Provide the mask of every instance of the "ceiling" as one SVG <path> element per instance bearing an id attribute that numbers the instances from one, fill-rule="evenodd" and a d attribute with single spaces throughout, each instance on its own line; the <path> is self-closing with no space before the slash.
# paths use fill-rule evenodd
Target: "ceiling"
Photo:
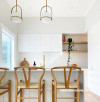
<path id="1" fill-rule="evenodd" d="M 56 17 L 82 17 L 86 16 L 86 15 L 91 8 L 95 2 L 97 0 L 48 0 L 48 5 L 52 7 L 53 12 L 53 16 Z M 41 7 L 45 5 L 45 0 L 18 0 L 18 5 L 20 5 L 22 7 L 23 11 L 23 16 L 26 17 L 39 17 L 40 15 L 40 11 Z M 6 0 L 11 7 L 12 7 L 15 5 L 15 1 L 17 0 Z"/>

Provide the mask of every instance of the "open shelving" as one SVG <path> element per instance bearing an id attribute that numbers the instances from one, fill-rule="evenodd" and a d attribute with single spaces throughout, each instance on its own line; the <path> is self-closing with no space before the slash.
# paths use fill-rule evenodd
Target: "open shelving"
<path id="1" fill-rule="evenodd" d="M 68 53 L 67 48 L 68 50 L 68 41 L 67 43 L 68 38 L 72 38 L 72 45 L 75 47 L 72 47 L 72 49 L 71 53 L 87 53 L 88 51 L 88 39 L 87 41 L 88 37 L 86 33 L 82 34 L 63 34 L 62 37 L 63 38 L 65 39 L 62 39 L 62 48 L 63 46 L 62 51 L 64 53 Z M 64 41 L 63 42 L 63 40 L 64 40 Z"/>

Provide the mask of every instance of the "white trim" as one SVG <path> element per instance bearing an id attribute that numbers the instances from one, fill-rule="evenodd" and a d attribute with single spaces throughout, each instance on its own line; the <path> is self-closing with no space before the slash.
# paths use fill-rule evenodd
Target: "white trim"
<path id="1" fill-rule="evenodd" d="M 2 32 L 3 32 L 13 39 L 14 38 L 14 34 L 7 28 L 3 26 L 2 27 Z"/>
<path id="2" fill-rule="evenodd" d="M 0 66 L 2 66 L 2 26 L 0 22 Z"/>

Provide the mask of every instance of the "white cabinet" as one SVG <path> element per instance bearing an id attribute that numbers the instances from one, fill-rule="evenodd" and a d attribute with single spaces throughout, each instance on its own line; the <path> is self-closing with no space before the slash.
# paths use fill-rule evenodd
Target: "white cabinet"
<path id="1" fill-rule="evenodd" d="M 41 43 L 40 34 L 35 34 L 33 35 L 34 34 L 30 35 L 29 44 L 30 48 L 30 52 L 41 52 L 41 48 L 40 43 Z"/>
<path id="2" fill-rule="evenodd" d="M 18 51 L 21 52 L 29 52 L 29 36 L 27 35 L 18 35 Z"/>
<path id="3" fill-rule="evenodd" d="M 40 52 L 40 35 L 38 34 L 21 34 L 19 35 L 18 36 L 18 51 L 21 52 Z"/>
<path id="4" fill-rule="evenodd" d="M 41 46 L 42 52 L 56 52 L 57 53 L 62 51 L 62 35 L 60 34 L 42 34 L 41 37 Z"/>
<path id="5" fill-rule="evenodd" d="M 62 35 L 60 34 L 19 34 L 18 37 L 18 51 L 21 52 L 39 52 L 48 53 L 52 53 L 55 52 L 53 53 L 58 53 L 62 51 Z"/>

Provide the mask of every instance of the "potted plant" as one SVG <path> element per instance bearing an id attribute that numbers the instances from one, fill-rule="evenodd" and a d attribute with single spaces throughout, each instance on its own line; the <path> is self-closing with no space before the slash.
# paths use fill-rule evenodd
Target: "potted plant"
<path id="1" fill-rule="evenodd" d="M 72 51 L 72 47 L 71 42 L 72 44 L 72 38 L 69 38 L 68 41 L 68 55 L 67 66 L 69 66 L 70 58 L 70 51 Z"/>

